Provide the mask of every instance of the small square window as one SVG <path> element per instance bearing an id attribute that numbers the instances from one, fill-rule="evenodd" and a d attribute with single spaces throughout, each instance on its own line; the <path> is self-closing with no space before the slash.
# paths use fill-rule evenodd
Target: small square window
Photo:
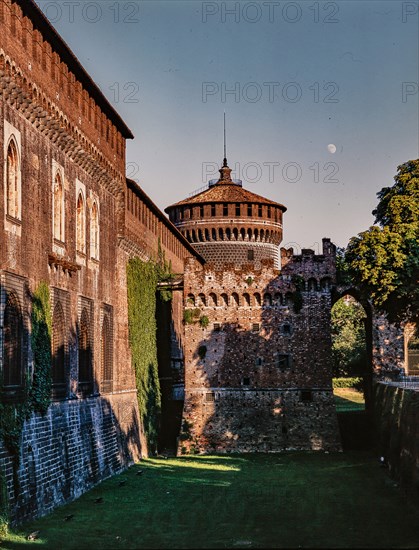
<path id="1" fill-rule="evenodd" d="M 246 377 L 244 377 L 243 380 L 243 385 L 245 386 L 249 386 L 250 384 L 250 378 Z"/>
<path id="2" fill-rule="evenodd" d="M 291 358 L 289 354 L 278 354 L 277 357 L 277 364 L 278 368 L 282 369 L 286 369 L 290 367 L 291 365 Z"/>
<path id="3" fill-rule="evenodd" d="M 219 332 L 221 329 L 220 323 L 214 323 L 213 326 L 214 331 Z"/>
<path id="4" fill-rule="evenodd" d="M 214 402 L 215 400 L 215 396 L 214 392 L 207 392 L 205 396 L 205 401 L 208 402 Z"/>
<path id="5" fill-rule="evenodd" d="M 302 390 L 301 393 L 301 402 L 307 403 L 308 402 L 312 402 L 313 400 L 313 395 L 311 390 Z"/>
<path id="6" fill-rule="evenodd" d="M 285 324 L 282 326 L 282 330 L 283 334 L 288 335 L 292 334 L 291 333 L 291 325 L 287 324 Z"/>
<path id="7" fill-rule="evenodd" d="M 262 366 L 263 364 L 263 358 L 261 357 L 257 357 L 255 361 L 255 365 L 258 366 Z"/>
<path id="8" fill-rule="evenodd" d="M 260 330 L 260 324 L 258 323 L 253 323 L 252 326 L 252 332 L 259 332 Z"/>

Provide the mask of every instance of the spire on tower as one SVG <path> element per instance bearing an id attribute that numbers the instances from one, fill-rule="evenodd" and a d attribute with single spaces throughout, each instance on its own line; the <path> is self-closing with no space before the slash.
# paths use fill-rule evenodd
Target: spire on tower
<path id="1" fill-rule="evenodd" d="M 226 115 L 224 110 L 224 152 L 223 167 L 225 167 L 227 166 L 226 149 Z"/>

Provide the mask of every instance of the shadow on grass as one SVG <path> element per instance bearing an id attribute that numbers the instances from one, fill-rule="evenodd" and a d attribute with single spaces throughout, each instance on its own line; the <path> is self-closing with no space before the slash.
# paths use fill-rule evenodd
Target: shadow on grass
<path id="1" fill-rule="evenodd" d="M 17 529 L 0 547 L 11 550 L 33 546 L 47 549 L 80 550 L 95 548 L 105 549 L 168 548 L 259 548 L 263 547 L 350 548 L 378 548 L 415 547 L 418 540 L 419 512 L 405 502 L 399 490 L 388 484 L 385 473 L 368 452 L 335 453 L 298 452 L 278 455 L 214 456 L 145 460 L 122 474 L 102 483 L 76 501 L 59 509 L 49 516 Z M 30 543 L 23 540 L 32 531 L 40 531 L 40 540 Z"/>

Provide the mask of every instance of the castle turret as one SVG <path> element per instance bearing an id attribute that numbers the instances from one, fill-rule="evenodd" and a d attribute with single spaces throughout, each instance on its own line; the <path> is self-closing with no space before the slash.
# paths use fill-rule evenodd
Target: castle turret
<path id="1" fill-rule="evenodd" d="M 242 264 L 265 259 L 273 259 L 275 268 L 280 268 L 280 259 L 279 246 L 282 240 L 282 215 L 287 210 L 285 206 L 244 189 L 240 180 L 233 180 L 225 157 L 219 179 L 210 181 L 207 189 L 168 207 L 165 209 L 171 220 L 197 251 L 208 262 L 218 267 L 226 263 Z"/>

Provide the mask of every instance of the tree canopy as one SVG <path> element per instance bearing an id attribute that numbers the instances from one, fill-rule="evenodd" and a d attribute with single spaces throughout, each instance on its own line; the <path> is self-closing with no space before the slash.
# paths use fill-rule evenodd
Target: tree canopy
<path id="1" fill-rule="evenodd" d="M 353 282 L 370 298 L 377 309 L 386 313 L 390 321 L 397 322 L 407 319 L 417 323 L 419 319 L 418 313 L 419 295 L 419 159 L 409 161 L 399 166 L 394 185 L 383 189 L 378 193 L 379 203 L 373 212 L 376 224 L 350 240 L 345 256 Z"/>

